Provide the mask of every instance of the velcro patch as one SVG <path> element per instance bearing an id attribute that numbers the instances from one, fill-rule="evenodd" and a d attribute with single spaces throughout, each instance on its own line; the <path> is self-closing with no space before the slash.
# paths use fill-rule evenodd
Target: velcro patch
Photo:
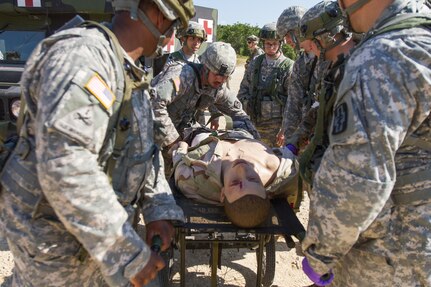
<path id="1" fill-rule="evenodd" d="M 347 127 L 348 117 L 348 108 L 346 103 L 342 103 L 336 107 L 335 110 L 334 114 L 332 130 L 332 134 L 335 135 L 339 134 L 345 131 Z"/>
<path id="2" fill-rule="evenodd" d="M 90 79 L 85 86 L 85 87 L 90 93 L 94 95 L 105 108 L 107 110 L 111 107 L 114 102 L 116 98 L 112 91 L 110 89 L 107 85 L 97 73 L 95 73 Z"/>

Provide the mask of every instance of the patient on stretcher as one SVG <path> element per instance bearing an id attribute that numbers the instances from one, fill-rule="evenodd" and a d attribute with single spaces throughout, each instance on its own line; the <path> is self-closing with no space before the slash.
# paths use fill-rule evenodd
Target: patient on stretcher
<path id="1" fill-rule="evenodd" d="M 277 148 L 272 149 L 263 143 L 254 139 L 246 130 L 222 131 L 216 132 L 203 129 L 191 131 L 189 136 L 185 140 L 178 143 L 171 149 L 174 167 L 175 186 L 187 197 L 203 203 L 222 204 L 228 217 L 235 225 L 246 228 L 258 226 L 267 219 L 270 208 L 269 198 L 280 197 L 280 201 L 286 198 L 293 208 L 299 208 L 297 189 L 298 185 L 297 163 L 293 154 L 288 150 Z"/>

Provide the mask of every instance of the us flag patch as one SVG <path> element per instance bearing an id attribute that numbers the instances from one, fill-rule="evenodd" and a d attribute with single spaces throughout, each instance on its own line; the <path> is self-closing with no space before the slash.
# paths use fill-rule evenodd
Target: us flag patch
<path id="1" fill-rule="evenodd" d="M 20 7 L 42 7 L 42 5 L 41 0 L 17 0 L 17 6 Z"/>
<path id="2" fill-rule="evenodd" d="M 108 110 L 112 105 L 115 100 L 115 96 L 104 81 L 102 80 L 98 74 L 94 74 L 85 86 L 86 89 L 97 98 L 102 105 Z"/>

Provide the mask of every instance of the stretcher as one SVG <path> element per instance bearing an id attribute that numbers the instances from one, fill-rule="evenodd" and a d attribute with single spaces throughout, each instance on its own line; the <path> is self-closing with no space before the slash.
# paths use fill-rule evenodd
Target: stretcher
<path id="1" fill-rule="evenodd" d="M 257 265 L 256 278 L 256 286 L 270 286 L 274 281 L 276 260 L 275 235 L 283 236 L 289 248 L 295 248 L 295 243 L 292 236 L 301 241 L 305 234 L 304 228 L 285 199 L 279 198 L 271 200 L 271 213 L 266 223 L 261 226 L 251 229 L 243 229 L 232 224 L 226 216 L 222 206 L 199 203 L 187 198 L 178 191 L 173 192 L 178 205 L 183 208 L 186 218 L 186 222 L 175 226 L 176 233 L 172 249 L 162 254 L 166 261 L 166 266 L 159 274 L 159 285 L 165 287 L 170 286 L 172 276 L 171 272 L 174 261 L 174 248 L 178 249 L 179 259 L 180 287 L 188 286 L 185 281 L 186 267 L 186 249 L 210 249 L 211 282 L 210 286 L 217 287 L 217 268 L 221 268 L 221 257 L 223 249 L 232 248 L 236 249 L 243 248 L 256 250 Z"/>

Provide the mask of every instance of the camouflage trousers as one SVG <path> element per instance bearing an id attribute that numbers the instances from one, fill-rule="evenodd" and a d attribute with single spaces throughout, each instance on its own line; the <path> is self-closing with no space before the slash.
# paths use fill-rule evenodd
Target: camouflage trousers
<path id="1" fill-rule="evenodd" d="M 405 205 L 392 207 L 387 213 L 390 218 L 387 223 L 385 233 L 378 238 L 359 239 L 359 241 L 336 265 L 333 269 L 334 275 L 334 282 L 329 286 L 354 286 L 369 286 L 378 287 L 395 286 L 399 287 L 408 286 L 431 286 L 431 203 L 412 206 Z M 381 231 L 382 226 L 378 227 Z"/>
<path id="2" fill-rule="evenodd" d="M 270 118 L 272 119 L 265 120 L 261 120 L 256 123 L 257 122 L 254 123 L 256 128 L 260 135 L 263 142 L 271 147 L 275 147 L 276 145 L 276 136 L 281 126 L 282 122 L 282 118 Z"/>
<path id="3" fill-rule="evenodd" d="M 14 259 L 13 286 L 21 287 L 58 286 L 108 286 L 103 278 L 99 268 L 72 234 L 67 231 L 59 221 L 47 216 L 32 218 L 32 209 L 17 203 L 15 199 L 7 190 L 3 189 L 0 194 L 0 225 Z"/>
<path id="4" fill-rule="evenodd" d="M 48 256 L 41 254 L 34 256 L 25 251 L 22 246 L 18 246 L 12 241 L 8 239 L 8 244 L 13 256 L 15 265 L 14 269 L 12 286 L 21 287 L 33 286 L 37 287 L 42 286 L 74 286 L 78 287 L 83 286 L 108 286 L 105 282 L 98 267 L 95 262 L 88 257 L 82 262 L 73 256 L 61 255 L 59 254 L 57 258 L 51 258 Z"/>

